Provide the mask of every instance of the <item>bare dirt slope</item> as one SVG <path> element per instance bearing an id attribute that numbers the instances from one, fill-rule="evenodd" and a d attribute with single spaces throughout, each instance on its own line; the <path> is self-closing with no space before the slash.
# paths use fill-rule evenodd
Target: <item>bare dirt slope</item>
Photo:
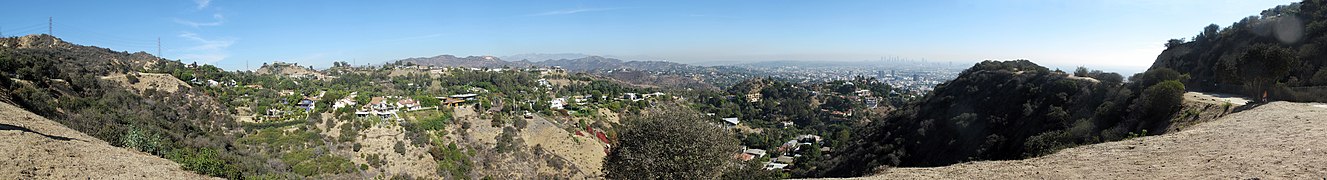
<path id="1" fill-rule="evenodd" d="M 66 127 L 62 125 L 9 104 L 0 103 L 0 138 L 0 166 L 0 179 L 205 179 L 209 177 L 182 170 L 179 164 L 158 157 L 135 151 L 112 146 L 103 141 Z"/>
<path id="2" fill-rule="evenodd" d="M 176 78 L 170 74 L 148 73 L 138 73 L 139 82 L 135 83 L 130 83 L 126 74 L 120 74 L 105 76 L 100 78 L 105 80 L 109 80 L 121 83 L 127 87 L 131 87 L 138 92 L 143 92 L 149 89 L 153 89 L 161 91 L 172 92 L 172 93 L 178 91 L 182 87 L 189 87 L 189 84 Z"/>
<path id="3" fill-rule="evenodd" d="M 1313 179 L 1327 177 L 1327 107 L 1320 104 L 1274 102 L 1197 125 L 1179 132 L 1065 149 L 1054 154 L 1036 158 L 1022 160 L 974 162 L 934 168 L 895 168 L 883 170 L 880 174 L 861 179 L 1112 179 L 1241 179 L 1254 178 L 1277 179 Z"/>
<path id="4" fill-rule="evenodd" d="M 527 144 L 531 147 L 538 146 L 553 154 L 563 158 L 569 161 L 579 169 L 580 175 L 593 176 L 602 176 L 601 169 L 604 157 L 608 154 L 604 151 L 605 146 L 591 135 L 579 136 L 560 127 L 542 116 L 534 116 L 534 118 L 530 119 L 527 128 L 523 130 L 522 137 L 527 140 Z"/>

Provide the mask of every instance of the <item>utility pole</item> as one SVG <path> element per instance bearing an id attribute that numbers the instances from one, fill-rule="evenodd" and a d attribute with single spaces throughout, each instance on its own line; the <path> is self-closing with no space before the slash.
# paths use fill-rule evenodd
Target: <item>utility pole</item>
<path id="1" fill-rule="evenodd" d="M 53 17 L 48 16 L 48 35 L 54 36 L 53 33 Z"/>
<path id="2" fill-rule="evenodd" d="M 157 39 L 157 54 L 158 58 L 163 58 L 161 44 L 161 40 L 159 36 Z"/>

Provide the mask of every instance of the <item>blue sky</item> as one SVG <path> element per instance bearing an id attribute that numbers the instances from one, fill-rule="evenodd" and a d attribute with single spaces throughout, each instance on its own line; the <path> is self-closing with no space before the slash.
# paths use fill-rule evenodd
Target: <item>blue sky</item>
<path id="1" fill-rule="evenodd" d="M 116 50 L 156 52 L 156 39 L 161 38 L 164 57 L 213 64 L 229 69 L 255 68 L 263 62 L 284 61 L 326 67 L 334 61 L 351 61 L 359 64 L 442 54 L 499 56 L 529 53 L 579 53 L 625 57 L 640 60 L 664 60 L 689 63 L 728 61 L 796 60 L 830 61 L 873 60 L 883 56 L 966 63 L 989 59 L 1029 59 L 1048 66 L 1071 67 L 1080 65 L 1118 71 L 1138 71 L 1149 66 L 1168 39 L 1194 36 L 1207 24 L 1227 25 L 1268 8 L 1293 2 L 1288 0 L 1124 0 L 854 1 L 239 1 L 217 0 L 170 1 L 75 1 L 56 0 L 6 2 L 5 11 L 0 11 L 0 30 L 6 36 L 46 32 L 47 17 L 55 18 L 54 34 L 69 42 L 106 47 Z"/>

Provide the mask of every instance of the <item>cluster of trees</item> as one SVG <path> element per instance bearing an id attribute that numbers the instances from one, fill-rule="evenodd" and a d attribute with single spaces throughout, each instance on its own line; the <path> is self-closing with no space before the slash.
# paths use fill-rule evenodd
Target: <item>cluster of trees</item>
<path id="1" fill-rule="evenodd" d="M 1188 77 L 1175 71 L 1161 68 L 1134 75 L 1127 84 L 1118 84 L 1118 75 L 1080 70 L 1081 75 L 1105 80 L 1098 82 L 1069 78 L 1067 72 L 1053 71 L 1025 60 L 1013 61 L 988 61 L 980 63 L 965 71 L 956 79 L 939 86 L 930 95 L 905 107 L 883 119 L 873 121 L 854 130 L 850 140 L 833 154 L 834 158 L 821 166 L 826 168 L 813 172 L 812 176 L 856 176 L 864 174 L 879 166 L 941 166 L 965 161 L 1018 159 L 1038 156 L 1073 146 L 1124 139 L 1131 133 L 1163 134 L 1179 108 L 1185 88 L 1181 81 Z"/>

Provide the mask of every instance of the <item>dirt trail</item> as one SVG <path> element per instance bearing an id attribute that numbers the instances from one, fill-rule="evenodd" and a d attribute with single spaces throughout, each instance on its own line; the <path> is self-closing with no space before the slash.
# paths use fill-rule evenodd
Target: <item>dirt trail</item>
<path id="1" fill-rule="evenodd" d="M 1186 130 L 1167 134 L 1071 148 L 1046 156 L 1023 160 L 974 162 L 934 168 L 894 168 L 886 170 L 880 174 L 860 179 L 1108 179 L 1243 179 L 1254 178 L 1277 179 L 1314 179 L 1327 177 L 1327 108 L 1319 108 L 1321 104 L 1274 102 L 1193 126 Z"/>
<path id="2" fill-rule="evenodd" d="M 1200 101 L 1213 104 L 1221 104 L 1227 102 L 1231 103 L 1234 106 L 1240 106 L 1248 104 L 1252 100 L 1233 95 L 1225 94 L 1212 93 L 1192 92 L 1185 93 L 1185 100 L 1193 100 Z"/>
<path id="3" fill-rule="evenodd" d="M 162 158 L 131 150 L 112 146 L 103 141 L 66 127 L 62 125 L 9 104 L 0 103 L 0 138 L 0 166 L 0 179 L 205 179 L 209 177 L 182 170 L 179 164 Z"/>

